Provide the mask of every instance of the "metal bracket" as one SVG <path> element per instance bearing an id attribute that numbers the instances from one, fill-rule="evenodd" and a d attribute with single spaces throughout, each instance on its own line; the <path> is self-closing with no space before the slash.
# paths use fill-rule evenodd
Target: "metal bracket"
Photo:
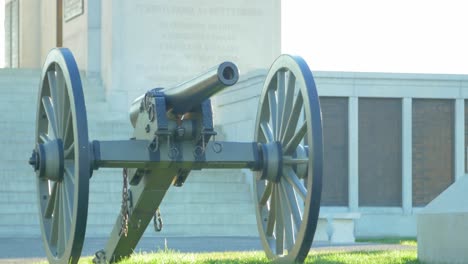
<path id="1" fill-rule="evenodd" d="M 160 210 L 161 209 L 157 208 L 154 214 L 153 219 L 154 228 L 156 232 L 161 232 L 163 227 L 163 221 L 161 215 Z"/>
<path id="2" fill-rule="evenodd" d="M 184 169 L 179 169 L 177 174 L 173 183 L 173 186 L 178 187 L 184 186 L 183 185 L 184 183 L 187 178 L 189 173 L 190 173 L 190 170 Z"/>
<path id="3" fill-rule="evenodd" d="M 92 261 L 95 264 L 105 264 L 109 263 L 106 258 L 106 255 L 104 250 L 103 249 L 98 251 L 95 254 L 95 256 Z"/>
<path id="4" fill-rule="evenodd" d="M 167 109 L 165 97 L 164 93 L 162 92 L 163 88 L 156 88 L 149 91 L 145 94 L 145 99 L 141 101 L 144 108 L 148 113 L 148 119 L 152 122 L 156 121 L 156 133 L 158 134 L 163 133 L 168 130 L 169 123 L 166 115 Z"/>
<path id="5" fill-rule="evenodd" d="M 128 192 L 127 203 L 128 209 L 128 213 L 130 217 L 133 211 L 133 198 L 131 189 L 129 187 Z"/>

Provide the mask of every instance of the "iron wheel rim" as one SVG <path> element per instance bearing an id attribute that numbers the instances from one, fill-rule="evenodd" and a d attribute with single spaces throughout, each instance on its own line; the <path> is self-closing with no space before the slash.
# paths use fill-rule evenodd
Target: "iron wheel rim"
<path id="1" fill-rule="evenodd" d="M 72 53 L 67 48 L 57 48 L 50 51 L 43 66 L 38 96 L 35 139 L 36 147 L 51 140 L 58 140 L 62 142 L 63 150 L 63 179 L 55 181 L 36 177 L 40 223 L 43 243 L 49 263 L 77 263 L 81 254 L 86 228 L 89 191 L 89 180 L 91 171 L 90 164 L 89 146 L 86 111 L 81 81 L 78 68 Z"/>
<path id="2" fill-rule="evenodd" d="M 284 152 L 281 177 L 278 182 L 262 180 L 258 174 L 254 181 L 254 197 L 259 235 L 267 257 L 276 262 L 303 262 L 307 256 L 312 243 L 318 221 L 322 184 L 323 145 L 320 104 L 313 76 L 305 61 L 301 58 L 282 54 L 272 65 L 267 75 L 260 99 L 255 128 L 255 141 L 262 143 L 275 141 L 280 143 Z M 297 181 L 294 177 L 299 178 L 293 166 L 297 161 L 307 165 L 306 173 L 304 178 L 306 195 L 302 197 L 303 191 L 298 190 Z M 296 135 L 301 138 L 302 142 L 308 142 L 309 146 L 305 151 L 307 158 L 295 158 L 294 154 L 299 147 L 300 141 L 294 149 L 297 140 Z M 300 122 L 297 110 L 303 114 L 305 121 L 299 126 Z M 302 198 L 304 205 L 301 210 L 298 198 Z M 277 232 L 277 225 L 282 231 Z M 306 133 L 302 132 L 305 126 Z M 283 219 L 277 222 L 277 218 Z M 304 133 L 303 137 L 299 136 Z"/>

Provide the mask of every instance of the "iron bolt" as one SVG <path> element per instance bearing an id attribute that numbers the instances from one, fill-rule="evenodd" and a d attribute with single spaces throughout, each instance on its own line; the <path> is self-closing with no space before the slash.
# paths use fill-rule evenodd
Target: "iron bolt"
<path id="1" fill-rule="evenodd" d="M 32 152 L 31 158 L 30 156 L 28 163 L 34 168 L 34 169 L 36 172 L 39 168 L 39 160 L 38 160 L 39 158 L 37 153 L 35 149 Z"/>

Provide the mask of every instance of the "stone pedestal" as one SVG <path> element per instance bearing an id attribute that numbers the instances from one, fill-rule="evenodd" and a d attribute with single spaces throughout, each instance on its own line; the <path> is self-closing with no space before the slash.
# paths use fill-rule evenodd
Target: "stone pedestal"
<path id="1" fill-rule="evenodd" d="M 417 226 L 418 254 L 419 260 L 425 263 L 468 263 L 468 257 L 468 176 L 462 177 L 424 208 L 422 212 L 418 214 Z"/>

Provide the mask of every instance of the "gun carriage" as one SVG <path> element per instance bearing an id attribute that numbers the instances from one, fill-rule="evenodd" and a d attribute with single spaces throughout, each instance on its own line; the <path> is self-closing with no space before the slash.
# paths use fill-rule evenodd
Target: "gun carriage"
<path id="1" fill-rule="evenodd" d="M 94 261 L 98 263 L 116 262 L 132 253 L 170 186 L 182 186 L 191 171 L 209 168 L 247 168 L 253 171 L 254 197 L 259 235 L 267 256 L 274 261 L 285 262 L 302 262 L 309 252 L 317 224 L 320 204 L 322 172 L 322 131 L 320 105 L 312 74 L 304 60 L 299 57 L 282 55 L 273 63 L 267 76 L 261 94 L 256 120 L 253 142 L 215 141 L 210 97 L 237 82 L 240 73 L 234 63 L 224 62 L 196 78 L 170 89 L 152 89 L 134 101 L 130 109 L 130 120 L 134 130 L 132 137 L 127 140 L 101 141 L 88 139 L 87 115 L 79 72 L 72 54 L 67 48 L 57 48 L 50 52 L 43 67 L 37 105 L 35 145 L 29 162 L 35 170 L 42 237 L 48 260 L 52 263 L 77 263 L 81 254 L 86 228 L 90 179 L 94 170 L 105 168 L 123 168 L 124 178 L 122 211 L 118 215 L 105 248 L 97 252 Z"/>

